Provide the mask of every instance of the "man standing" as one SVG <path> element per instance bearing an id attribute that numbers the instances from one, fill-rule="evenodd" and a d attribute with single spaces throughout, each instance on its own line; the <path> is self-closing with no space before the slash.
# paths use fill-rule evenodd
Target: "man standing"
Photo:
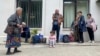
<path id="1" fill-rule="evenodd" d="M 84 43 L 83 32 L 87 31 L 86 30 L 86 25 L 84 16 L 82 15 L 82 11 L 80 11 L 78 12 L 79 18 L 79 23 L 78 21 L 79 30 L 79 34 L 80 36 L 79 41 L 80 43 Z"/>
<path id="2" fill-rule="evenodd" d="M 21 51 L 17 49 L 17 48 L 21 46 L 21 38 L 20 40 L 21 32 L 22 25 L 21 21 L 22 9 L 23 8 L 19 7 L 16 9 L 16 13 L 10 16 L 8 20 L 8 24 L 6 29 L 5 30 L 6 35 L 7 33 L 7 37 L 6 46 L 8 49 L 6 54 L 8 55 L 13 54 L 18 52 L 22 52 Z M 11 53 L 11 48 L 15 48 L 13 53 Z"/>
<path id="3" fill-rule="evenodd" d="M 60 11 L 56 9 L 55 12 L 52 17 L 53 22 L 52 31 L 56 31 L 57 36 L 56 34 L 57 42 L 59 42 L 59 38 L 60 26 L 63 21 L 63 16 L 58 12 Z"/>

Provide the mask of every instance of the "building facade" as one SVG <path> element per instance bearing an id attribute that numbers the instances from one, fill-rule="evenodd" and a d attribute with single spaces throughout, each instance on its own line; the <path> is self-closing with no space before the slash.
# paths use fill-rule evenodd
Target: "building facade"
<path id="1" fill-rule="evenodd" d="M 52 28 L 52 14 L 54 13 L 55 9 L 59 9 L 60 13 L 64 16 L 64 21 L 62 25 L 61 24 L 61 29 L 60 33 L 63 34 L 69 34 L 70 32 L 70 27 L 71 23 L 75 17 L 76 16 L 76 12 L 78 11 L 82 11 L 84 16 L 85 16 L 85 19 L 87 14 L 87 13 L 91 13 L 96 22 L 97 26 L 98 24 L 98 29 L 95 33 L 95 39 L 96 41 L 100 41 L 100 37 L 98 36 L 100 36 L 99 31 L 100 33 L 100 21 L 99 23 L 100 19 L 99 20 L 100 16 L 100 1 L 98 0 L 8 0 L 10 1 L 6 0 L 1 0 L 0 5 L 1 9 L 0 7 L 0 20 L 1 18 L 0 23 L 1 23 L 0 26 L 0 38 L 3 39 L 5 38 L 2 38 L 6 36 L 6 34 L 4 34 L 4 30 L 7 24 L 7 20 L 8 18 L 11 14 L 15 13 L 16 9 L 16 7 L 20 6 L 21 7 L 23 8 L 23 15 L 22 17 L 23 21 L 27 23 L 27 25 L 31 28 L 29 29 L 34 29 L 34 28 L 38 29 L 39 33 L 41 33 L 45 35 L 46 36 L 48 36 L 50 31 Z M 84 34 L 84 38 L 87 40 L 88 37 L 86 36 L 89 34 L 85 33 Z"/>

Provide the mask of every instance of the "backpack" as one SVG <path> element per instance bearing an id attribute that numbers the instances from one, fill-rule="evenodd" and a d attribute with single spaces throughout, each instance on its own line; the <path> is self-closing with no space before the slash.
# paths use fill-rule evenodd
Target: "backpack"
<path id="1" fill-rule="evenodd" d="M 41 43 L 46 43 L 46 38 L 42 38 L 41 41 Z"/>
<path id="2" fill-rule="evenodd" d="M 39 35 L 34 35 L 32 38 L 32 43 L 34 44 L 42 42 L 41 41 Z"/>
<path id="3" fill-rule="evenodd" d="M 66 43 L 70 42 L 69 36 L 67 35 L 63 35 L 63 42 Z"/>
<path id="4" fill-rule="evenodd" d="M 75 40 L 73 35 L 71 35 L 73 34 L 69 35 L 70 42 L 74 42 Z"/>

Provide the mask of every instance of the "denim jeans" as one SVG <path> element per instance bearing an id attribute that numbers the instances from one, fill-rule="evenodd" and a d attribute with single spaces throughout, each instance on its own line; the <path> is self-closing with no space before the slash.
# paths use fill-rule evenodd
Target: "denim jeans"
<path id="1" fill-rule="evenodd" d="M 55 31 L 56 31 L 56 37 L 58 43 L 59 41 L 59 35 L 60 29 L 60 25 L 53 25 L 52 30 Z"/>

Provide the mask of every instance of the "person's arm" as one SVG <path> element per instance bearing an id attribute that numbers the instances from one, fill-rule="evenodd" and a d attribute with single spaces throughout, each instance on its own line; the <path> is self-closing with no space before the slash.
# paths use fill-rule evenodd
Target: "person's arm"
<path id="1" fill-rule="evenodd" d="M 52 20 L 54 20 L 54 16 L 55 16 L 53 13 Z"/>
<path id="2" fill-rule="evenodd" d="M 60 21 L 63 22 L 64 20 L 62 15 L 60 13 L 60 17 L 59 15 L 60 19 Z"/>
<path id="3" fill-rule="evenodd" d="M 95 24 L 95 21 L 93 17 L 92 19 Z"/>
<path id="4" fill-rule="evenodd" d="M 58 22 L 60 26 L 63 21 L 63 16 L 61 15 L 59 15 Z"/>
<path id="5" fill-rule="evenodd" d="M 63 16 L 61 14 L 61 20 L 63 23 L 64 20 Z"/>
<path id="6" fill-rule="evenodd" d="M 8 18 L 7 23 L 8 21 L 8 25 L 20 27 L 21 28 L 23 26 L 17 23 L 16 15 L 12 15 Z"/>
<path id="7" fill-rule="evenodd" d="M 17 26 L 17 21 L 16 23 L 15 15 L 13 15 L 9 17 L 8 20 L 8 25 Z"/>
<path id="8" fill-rule="evenodd" d="M 71 29 L 72 31 L 74 24 L 74 20 L 71 25 Z"/>

